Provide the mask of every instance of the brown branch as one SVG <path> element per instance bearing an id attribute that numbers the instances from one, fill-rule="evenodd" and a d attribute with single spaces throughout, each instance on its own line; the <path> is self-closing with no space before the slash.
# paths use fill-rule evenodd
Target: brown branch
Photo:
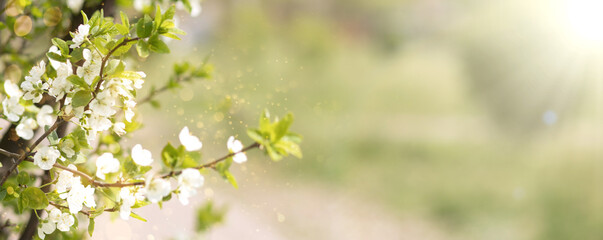
<path id="1" fill-rule="evenodd" d="M 43 140 L 60 126 L 65 123 L 67 122 L 62 119 L 63 118 L 57 117 L 57 119 L 53 125 L 46 131 L 30 146 L 28 151 L 19 156 L 18 160 L 11 165 L 11 166 L 7 172 L 3 175 L 1 180 L 0 181 L 0 186 L 2 186 L 11 174 L 23 160 L 25 160 L 31 153 Z"/>
<path id="2" fill-rule="evenodd" d="M 92 177 L 83 172 L 66 167 L 57 163 L 52 166 L 70 172 L 85 179 L 94 187 L 115 187 L 120 188 L 124 187 L 144 185 L 146 183 L 143 181 L 127 182 L 120 182 L 108 183 L 96 180 Z M 230 153 L 224 156 L 214 160 L 210 162 L 193 168 L 196 169 L 210 168 L 214 168 L 216 164 L 229 158 L 239 153 L 242 153 L 258 147 L 261 145 L 257 143 L 248 146 L 238 152 Z M 171 171 L 166 174 L 161 176 L 160 178 L 167 178 L 180 175 L 183 171 L 180 170 L 176 171 Z M 26 159 L 25 161 L 33 162 L 33 159 Z"/>
<path id="3" fill-rule="evenodd" d="M 64 209 L 69 209 L 69 207 L 61 205 L 57 203 L 50 201 L 49 200 L 49 204 L 57 208 Z M 82 210 L 78 211 L 88 217 L 90 217 L 93 213 L 93 212 Z M 109 209 L 105 209 L 102 211 L 107 212 L 114 212 L 118 210 L 116 207 L 114 207 Z"/>
<path id="4" fill-rule="evenodd" d="M 137 41 L 141 38 L 135 37 L 137 38 L 131 38 L 129 39 L 127 38 L 123 41 L 110 50 L 106 56 L 102 59 L 100 72 L 99 75 L 100 79 L 95 88 L 94 93 L 95 94 L 97 94 L 100 89 L 100 87 L 104 80 L 103 76 L 104 72 L 104 68 L 106 63 L 109 59 L 112 54 L 119 48 L 125 45 L 130 42 L 135 41 Z"/>

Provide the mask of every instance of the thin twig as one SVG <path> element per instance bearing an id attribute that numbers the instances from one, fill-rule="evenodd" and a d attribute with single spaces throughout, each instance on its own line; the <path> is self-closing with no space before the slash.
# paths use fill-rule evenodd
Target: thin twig
<path id="1" fill-rule="evenodd" d="M 92 177 L 83 172 L 69 168 L 59 164 L 60 163 L 56 163 L 52 166 L 70 172 L 85 179 L 87 181 L 94 187 L 114 187 L 121 188 L 125 187 L 134 186 L 144 185 L 146 183 L 143 181 L 127 182 L 120 182 L 108 183 L 96 180 Z M 214 160 L 208 163 L 194 167 L 194 169 L 214 168 L 216 164 L 229 158 L 239 153 L 242 153 L 258 147 L 261 145 L 257 143 L 254 143 L 237 152 L 230 153 L 224 156 Z M 161 176 L 160 178 L 167 178 L 180 175 L 183 171 L 180 170 L 176 171 L 171 171 L 166 174 Z M 33 162 L 33 160 L 28 157 L 25 161 Z M 13 153 L 7 152 L 10 154 L 15 154 Z"/>

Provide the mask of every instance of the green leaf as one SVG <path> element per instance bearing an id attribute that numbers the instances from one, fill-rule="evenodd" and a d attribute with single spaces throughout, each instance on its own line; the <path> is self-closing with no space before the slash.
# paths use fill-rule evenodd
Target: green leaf
<path id="1" fill-rule="evenodd" d="M 127 26 L 120 24 L 116 24 L 114 25 L 116 29 L 117 29 L 120 34 L 125 36 L 126 35 L 129 33 L 129 28 Z"/>
<path id="2" fill-rule="evenodd" d="M 179 159 L 179 151 L 168 142 L 166 146 L 163 149 L 161 154 L 164 165 L 170 168 L 175 168 L 178 163 Z"/>
<path id="3" fill-rule="evenodd" d="M 121 71 L 117 73 L 109 76 L 108 78 L 120 78 L 132 80 L 142 79 L 142 77 L 140 74 L 140 73 L 133 71 Z"/>
<path id="4" fill-rule="evenodd" d="M 175 5 L 170 5 L 170 6 L 165 12 L 163 15 L 163 20 L 166 21 L 164 20 L 169 20 L 173 19 L 173 18 L 175 14 Z"/>
<path id="5" fill-rule="evenodd" d="M 253 140 L 258 143 L 263 144 L 266 139 L 259 130 L 255 129 L 248 129 L 247 132 L 248 136 Z"/>
<path id="6" fill-rule="evenodd" d="M 225 211 L 224 209 L 218 210 L 214 209 L 212 201 L 208 201 L 205 206 L 201 207 L 197 211 L 196 232 L 204 232 L 210 229 L 214 225 L 223 221 Z"/>
<path id="7" fill-rule="evenodd" d="M 133 212 L 131 212 L 130 216 L 136 219 L 140 220 L 144 222 L 146 222 L 148 221 L 144 218 Z"/>
<path id="8" fill-rule="evenodd" d="M 276 123 L 274 127 L 275 139 L 271 139 L 274 141 L 272 142 L 277 142 L 281 138 L 287 133 L 290 125 L 292 124 L 293 120 L 293 115 L 289 112 L 286 116 Z"/>
<path id="9" fill-rule="evenodd" d="M 238 185 L 236 180 L 234 176 L 228 171 L 225 171 L 224 174 L 225 177 L 232 186 L 236 189 L 238 189 Z"/>
<path id="10" fill-rule="evenodd" d="M 128 17 L 124 12 L 120 11 L 120 16 L 122 25 L 123 25 L 129 28 L 130 26 L 129 19 Z"/>
<path id="11" fill-rule="evenodd" d="M 143 40 L 141 38 L 138 42 L 137 40 L 136 49 L 137 51 L 139 56 L 145 58 L 149 55 L 150 50 L 149 48 L 149 44 Z"/>
<path id="12" fill-rule="evenodd" d="M 59 38 L 54 38 L 50 41 L 52 41 L 52 43 L 60 49 L 62 55 L 68 55 L 69 53 L 69 48 L 66 42 L 63 40 Z"/>
<path id="13" fill-rule="evenodd" d="M 76 75 L 71 75 L 66 79 L 74 85 L 81 88 L 86 90 L 89 89 L 89 85 L 85 82 L 85 80 L 80 77 Z"/>
<path id="14" fill-rule="evenodd" d="M 156 8 L 156 10 L 154 22 L 154 30 L 157 30 L 161 24 L 163 20 L 162 21 L 162 16 L 160 7 L 157 3 Z"/>
<path id="15" fill-rule="evenodd" d="M 83 49 L 86 49 L 84 48 L 75 48 L 77 49 L 73 49 L 71 53 L 71 60 L 74 64 L 75 63 L 83 59 Z"/>
<path id="16" fill-rule="evenodd" d="M 90 218 L 89 220 L 88 231 L 90 237 L 91 237 L 94 231 L 95 223 L 95 222 L 94 218 Z"/>
<path id="17" fill-rule="evenodd" d="M 52 131 L 47 137 L 48 140 L 51 145 L 55 145 L 58 144 L 59 140 L 58 135 L 56 131 Z M 50 128 L 50 126 L 44 126 L 45 131 L 48 131 Z"/>
<path id="18" fill-rule="evenodd" d="M 156 100 L 151 100 L 150 103 L 153 108 L 158 109 L 160 108 L 160 103 Z"/>
<path id="19" fill-rule="evenodd" d="M 1 201 L 5 198 L 7 194 L 6 189 L 1 189 L 0 192 L 0 201 Z"/>
<path id="20" fill-rule="evenodd" d="M 86 131 L 79 127 L 77 127 L 70 135 L 72 136 L 74 143 L 75 146 L 79 148 L 90 148 L 90 147 L 88 143 L 86 135 Z"/>
<path id="21" fill-rule="evenodd" d="M 171 33 L 162 33 L 164 34 L 160 34 L 163 36 L 178 40 L 182 40 L 176 35 Z"/>
<path id="22" fill-rule="evenodd" d="M 24 208 L 39 209 L 43 209 L 47 207 L 49 203 L 47 198 L 43 191 L 41 189 L 34 187 L 27 187 L 21 194 L 21 200 Z"/>
<path id="23" fill-rule="evenodd" d="M 24 171 L 20 171 L 17 177 L 17 181 L 19 185 L 28 185 L 31 179 L 28 173 Z"/>
<path id="24" fill-rule="evenodd" d="M 136 41 L 130 41 L 125 44 L 122 45 L 113 52 L 112 56 L 120 56 L 128 52 L 135 43 L 136 45 Z M 123 40 L 125 40 L 124 38 Z"/>
<path id="25" fill-rule="evenodd" d="M 170 51 L 168 47 L 163 41 L 159 39 L 158 35 L 155 35 L 149 39 L 148 43 L 150 46 L 150 50 L 159 53 L 169 53 Z"/>
<path id="26" fill-rule="evenodd" d="M 302 154 L 301 149 L 298 144 L 291 141 L 283 140 L 282 140 L 273 145 L 277 148 L 280 149 L 288 154 L 290 154 L 297 157 L 298 158 L 302 158 Z"/>
<path id="27" fill-rule="evenodd" d="M 65 62 L 67 59 L 67 58 L 63 56 L 53 52 L 47 52 L 46 55 L 48 58 L 53 60 L 61 62 Z"/>
<path id="28" fill-rule="evenodd" d="M 199 165 L 199 161 L 201 158 L 201 153 L 197 151 L 193 152 L 189 152 L 185 150 L 184 146 L 180 146 L 178 150 L 179 150 L 180 156 L 180 162 L 178 163 L 178 167 L 183 168 L 190 168 L 195 167 Z"/>
<path id="29" fill-rule="evenodd" d="M 84 90 L 76 92 L 72 98 L 72 106 L 75 108 L 83 106 L 85 106 L 89 103 L 92 98 L 92 95 L 90 91 L 85 91 Z"/>
<path id="30" fill-rule="evenodd" d="M 267 153 L 269 156 L 273 161 L 277 161 L 281 160 L 283 156 L 278 153 L 271 145 L 264 145 L 265 148 Z"/>
<path id="31" fill-rule="evenodd" d="M 145 16 L 138 21 L 136 25 L 137 36 L 140 38 L 145 38 L 151 36 L 153 28 L 153 22 L 151 18 L 147 15 L 145 13 Z"/>
<path id="32" fill-rule="evenodd" d="M 88 22 L 89 21 L 87 16 L 85 12 L 84 12 L 82 9 L 81 14 L 83 18 L 83 24 L 87 24 Z"/>

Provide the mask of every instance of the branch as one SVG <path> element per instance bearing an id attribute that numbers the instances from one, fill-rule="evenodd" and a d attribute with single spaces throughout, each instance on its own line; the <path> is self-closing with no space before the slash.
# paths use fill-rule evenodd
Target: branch
<path id="1" fill-rule="evenodd" d="M 69 207 L 61 205 L 57 203 L 50 201 L 49 200 L 49 204 L 52 205 L 57 208 L 64 209 L 69 209 Z M 93 213 L 93 212 L 82 210 L 78 211 L 88 217 L 90 217 Z M 116 207 L 114 207 L 109 209 L 105 209 L 102 211 L 107 212 L 114 212 L 118 210 Z"/>
<path id="2" fill-rule="evenodd" d="M 102 59 L 100 72 L 99 75 L 100 78 L 98 82 L 94 91 L 94 94 L 98 93 L 100 87 L 104 80 L 103 76 L 104 72 L 104 68 L 106 63 L 109 59 L 112 54 L 119 48 L 125 45 L 129 42 L 136 41 L 137 41 L 141 38 L 135 37 L 137 38 L 131 38 L 129 39 L 127 38 L 123 41 L 110 50 L 106 56 Z"/>
<path id="3" fill-rule="evenodd" d="M 25 160 L 38 145 L 49 135 L 54 131 L 61 125 L 67 122 L 62 119 L 63 118 L 58 117 L 57 118 L 54 124 L 46 131 L 30 146 L 28 151 L 19 156 L 18 160 L 15 162 L 13 164 L 9 169 L 2 177 L 0 181 L 0 186 L 2 186 L 11 174 L 23 160 Z M 16 153 L 12 153 L 5 151 L 9 154 L 14 154 Z"/>
<path id="4" fill-rule="evenodd" d="M 60 163 L 56 163 L 52 166 L 70 172 L 85 179 L 94 187 L 115 187 L 120 188 L 132 186 L 144 185 L 146 183 L 143 181 L 127 182 L 120 182 L 108 183 L 96 180 L 92 177 L 83 172 L 69 168 L 59 164 Z M 239 153 L 242 153 L 258 147 L 261 145 L 257 143 L 248 146 L 238 152 L 230 153 L 224 156 L 210 162 L 193 168 L 196 169 L 210 168 L 214 168 L 216 164 L 229 158 Z M 161 176 L 160 178 L 167 178 L 180 175 L 183 171 L 180 170 L 176 171 L 171 171 L 166 174 Z M 28 158 L 25 161 L 33 162 L 33 160 Z M 9 152 L 9 154 L 15 154 L 10 152 Z"/>

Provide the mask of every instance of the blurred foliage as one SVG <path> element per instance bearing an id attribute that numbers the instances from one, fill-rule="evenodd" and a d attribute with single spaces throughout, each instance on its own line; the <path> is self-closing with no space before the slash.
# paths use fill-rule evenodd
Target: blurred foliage
<path id="1" fill-rule="evenodd" d="M 255 112 L 267 107 L 279 115 L 291 111 L 296 113 L 296 131 L 304 135 L 304 159 L 282 162 L 270 173 L 287 180 L 327 184 L 361 196 L 371 196 L 371 202 L 385 206 L 402 219 L 428 219 L 451 239 L 600 239 L 603 221 L 596 212 L 603 207 L 598 187 L 599 150 L 596 139 L 600 117 L 596 108 L 597 90 L 588 69 L 564 69 L 565 64 L 580 56 L 565 56 L 572 47 L 562 46 L 564 36 L 554 36 L 555 27 L 545 23 L 552 18 L 545 13 L 547 1 L 422 1 L 416 0 L 394 1 L 267 1 L 207 3 L 206 9 L 220 11 L 212 27 L 201 28 L 196 35 L 203 44 L 184 46 L 179 50 L 189 58 L 202 60 L 201 53 L 214 52 L 215 82 L 197 85 L 194 97 L 182 107 L 181 121 L 199 122 L 200 129 L 219 128 L 244 134 L 247 126 L 240 122 L 255 122 Z M 549 125 L 542 120 L 546 111 L 553 111 L 559 120 Z M 192 115 L 187 109 L 206 108 L 202 114 Z M 213 96 L 229 94 L 225 100 Z M 210 137 L 227 138 L 224 133 Z M 228 108 L 221 107 L 226 100 Z"/>
<path id="2" fill-rule="evenodd" d="M 223 222 L 225 211 L 225 209 L 215 209 L 214 205 L 212 201 L 207 201 L 203 206 L 199 207 L 197 211 L 196 224 L 196 228 L 195 228 L 197 232 L 202 233 L 207 231 L 215 225 Z"/>

